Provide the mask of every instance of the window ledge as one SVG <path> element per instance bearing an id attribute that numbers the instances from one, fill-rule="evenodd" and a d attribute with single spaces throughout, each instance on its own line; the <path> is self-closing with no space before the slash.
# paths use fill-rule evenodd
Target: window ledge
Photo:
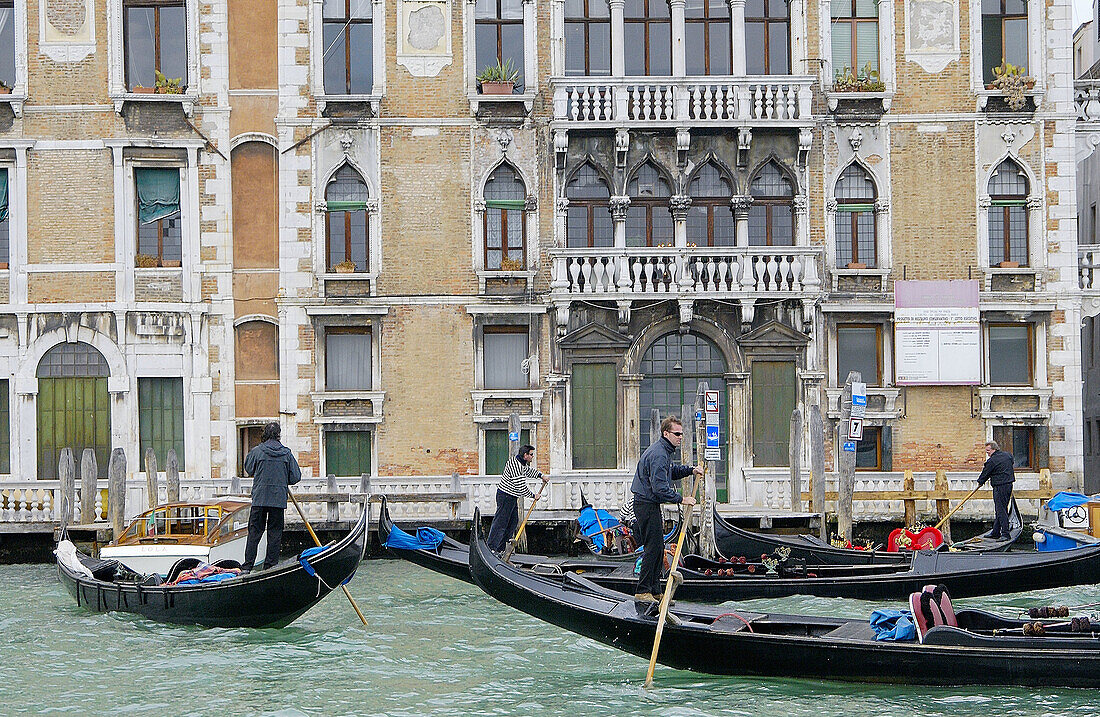
<path id="1" fill-rule="evenodd" d="M 987 386 L 979 386 L 977 390 L 981 405 L 981 419 L 1014 419 L 1037 420 L 1050 418 L 1050 405 L 1052 394 L 1052 389 L 1027 386 Z M 1007 411 L 1003 410 L 995 411 L 991 408 L 993 397 L 1036 398 L 1039 404 L 1036 411 Z"/>
<path id="2" fill-rule="evenodd" d="M 114 105 L 116 113 L 121 115 L 125 104 L 130 102 L 145 103 L 179 104 L 187 116 L 192 116 L 195 104 L 197 104 L 199 97 L 199 92 L 190 90 L 181 94 L 134 93 L 129 91 L 115 92 L 110 93 L 109 96 Z"/>
<path id="3" fill-rule="evenodd" d="M 336 281 L 357 280 L 374 280 L 378 277 L 378 272 L 353 272 L 347 273 L 325 272 L 320 275 L 326 281 L 332 280 Z"/>
<path id="4" fill-rule="evenodd" d="M 23 113 L 23 106 L 28 97 L 27 92 L 14 92 L 4 94 L 0 94 L 0 104 L 7 104 L 11 107 L 12 111 L 16 118 L 21 118 Z"/>
<path id="5" fill-rule="evenodd" d="M 887 279 L 892 270 L 888 268 L 858 268 L 836 267 L 831 270 L 831 274 L 832 292 L 840 291 L 840 281 L 842 277 L 846 277 L 861 278 L 866 277 L 877 281 L 877 292 L 885 292 Z"/>
<path id="6" fill-rule="evenodd" d="M 884 405 L 882 410 L 873 410 L 869 404 L 866 413 L 866 418 L 873 419 L 896 419 L 901 417 L 901 409 L 898 405 L 898 401 L 901 391 L 900 387 L 877 387 L 867 386 L 868 398 L 880 396 L 884 399 Z M 831 387 L 826 389 L 828 410 L 827 414 L 829 418 L 838 419 L 841 415 L 840 401 L 844 391 L 843 387 Z"/>
<path id="7" fill-rule="evenodd" d="M 378 390 L 351 390 L 349 391 L 322 391 L 312 392 L 310 396 L 314 406 L 314 423 L 381 423 L 384 417 L 383 409 L 386 392 Z M 350 400 L 369 400 L 371 404 L 371 415 L 359 414 L 353 414 L 327 415 L 324 410 L 326 401 L 347 401 Z"/>
<path id="8" fill-rule="evenodd" d="M 1034 88 L 1024 91 L 1024 96 L 1030 100 L 1030 106 L 1020 110 L 1001 110 L 990 107 L 990 98 L 1004 98 L 1005 94 L 1004 91 L 998 89 L 992 90 L 981 88 L 974 91 L 977 98 L 977 109 L 980 111 L 1006 111 L 1012 113 L 1028 113 L 1036 111 L 1041 103 L 1041 99 L 1045 92 L 1043 88 L 1039 83 Z"/>
<path id="9" fill-rule="evenodd" d="M 982 268 L 983 278 L 982 287 L 984 291 L 1012 292 L 1017 291 L 1038 291 L 1042 289 L 1043 279 L 1043 270 L 1036 267 L 1005 267 L 991 266 Z"/>
<path id="10" fill-rule="evenodd" d="M 884 112 L 889 111 L 895 93 L 891 90 L 880 92 L 840 92 L 827 89 L 825 93 L 828 105 L 830 111 L 836 111 L 841 101 L 845 100 L 858 101 L 872 101 L 877 100 L 881 101 Z"/>
<path id="11" fill-rule="evenodd" d="M 476 389 L 471 391 L 471 396 L 474 402 L 474 409 L 475 419 L 484 418 L 484 402 L 489 399 L 509 399 L 530 400 L 532 404 L 532 413 L 529 420 L 542 420 L 541 405 L 544 394 L 543 388 L 535 389 Z"/>
<path id="12" fill-rule="evenodd" d="M 341 94 L 337 95 L 329 94 L 323 94 L 315 95 L 314 98 L 317 103 L 319 112 L 323 114 L 329 109 L 329 105 L 365 104 L 369 106 L 372 117 L 378 117 L 380 110 L 380 105 L 383 95 L 371 93 L 372 94 Z"/>
<path id="13" fill-rule="evenodd" d="M 468 92 L 468 98 L 471 104 L 472 111 L 476 114 L 481 105 L 502 105 L 522 103 L 525 112 L 530 113 L 533 108 L 533 103 L 537 93 L 532 91 L 528 91 L 520 94 L 500 95 L 484 94 L 477 92 Z"/>
<path id="14" fill-rule="evenodd" d="M 182 272 L 182 266 L 172 267 L 144 267 L 134 266 L 135 272 L 144 272 L 148 273 L 161 272 Z"/>
<path id="15" fill-rule="evenodd" d="M 475 272 L 479 278 L 483 280 L 488 279 L 507 279 L 524 278 L 528 280 L 533 280 L 537 275 L 537 270 L 519 270 L 513 271 L 480 269 Z"/>

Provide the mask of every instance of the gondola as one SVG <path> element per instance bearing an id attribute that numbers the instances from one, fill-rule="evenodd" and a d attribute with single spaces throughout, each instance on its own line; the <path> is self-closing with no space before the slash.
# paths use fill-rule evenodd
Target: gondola
<path id="1" fill-rule="evenodd" d="M 1040 637 L 1025 637 L 1020 633 L 1023 623 L 976 610 L 962 610 L 955 614 L 959 627 L 937 626 L 928 631 L 922 642 L 875 642 L 868 620 L 732 611 L 727 607 L 700 606 L 678 601 L 669 612 L 673 617 L 664 629 L 657 661 L 674 668 L 721 675 L 753 675 L 871 682 L 949 685 L 976 684 L 1091 687 L 1100 686 L 1100 643 L 1093 633 L 1050 632 Z M 540 575 L 503 562 L 489 550 L 475 529 L 470 558 L 470 570 L 476 584 L 497 600 L 547 622 L 643 658 L 651 654 L 656 628 L 656 611 L 652 603 L 640 603 L 623 594 L 607 590 L 576 574 Z M 994 634 L 1007 629 L 1016 633 Z"/>
<path id="2" fill-rule="evenodd" d="M 740 528 L 726 521 L 715 509 L 713 513 L 714 523 L 715 545 L 720 555 L 728 559 L 743 556 L 757 556 L 771 552 L 780 547 L 788 548 L 792 558 L 805 561 L 808 565 L 831 565 L 908 564 L 912 552 L 890 552 L 879 550 L 874 551 L 835 547 L 813 535 L 780 535 L 757 533 Z M 1009 520 L 1010 526 L 1010 539 L 993 540 L 982 535 L 953 544 L 951 550 L 963 552 L 1004 552 L 1021 536 L 1023 525 L 1015 499 L 1010 504 Z"/>
<path id="3" fill-rule="evenodd" d="M 1031 552 L 975 553 L 916 551 L 906 564 L 812 565 L 773 554 L 758 562 L 748 561 L 744 564 L 708 561 L 698 556 L 685 556 L 680 571 L 685 579 L 677 594 L 684 599 L 713 602 L 759 598 L 776 598 L 798 594 L 876 600 L 900 600 L 930 584 L 943 584 L 953 596 L 966 597 L 1100 583 L 1100 549 L 1099 545 L 1054 553 Z M 589 580 L 614 590 L 631 593 L 637 580 L 632 570 L 621 568 L 589 570 L 585 575 Z"/>
<path id="4" fill-rule="evenodd" d="M 352 577 L 365 553 L 368 511 L 364 509 L 362 516 L 347 536 L 314 554 L 284 561 L 271 568 L 215 583 L 188 585 L 149 584 L 160 580 L 127 580 L 121 576 L 126 573 L 117 561 L 100 560 L 75 552 L 74 557 L 84 569 L 65 563 L 58 549 L 57 567 L 59 580 L 80 606 L 95 612 L 120 612 L 136 614 L 160 622 L 211 627 L 282 627 L 292 622 L 327 595 Z"/>
<path id="5" fill-rule="evenodd" d="M 444 535 L 442 543 L 435 549 L 404 549 L 387 545 L 390 534 L 395 528 L 388 511 L 385 496 L 382 496 L 377 529 L 379 541 L 391 554 L 431 570 L 469 583 L 473 582 L 469 569 L 469 546 Z M 577 558 L 552 557 L 518 553 L 510 556 L 510 563 L 528 569 L 540 566 L 555 566 L 551 569 L 580 570 L 597 567 L 609 570 L 623 565 L 626 559 L 633 565 L 633 557 L 600 559 L 595 557 Z"/>

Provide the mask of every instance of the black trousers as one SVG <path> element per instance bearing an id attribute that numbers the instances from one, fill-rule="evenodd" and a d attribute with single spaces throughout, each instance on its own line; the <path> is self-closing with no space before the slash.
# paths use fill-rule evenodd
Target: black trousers
<path id="1" fill-rule="evenodd" d="M 1008 520 L 1008 508 L 1012 493 L 1012 482 L 1000 485 L 993 485 L 993 499 L 995 511 L 995 517 L 991 533 L 992 538 L 1003 537 L 1008 538 L 1010 533 L 1010 528 Z"/>
<path id="2" fill-rule="evenodd" d="M 242 565 L 242 569 L 252 570 L 257 555 L 259 542 L 266 529 L 268 537 L 266 553 L 264 563 L 264 568 L 273 567 L 279 560 L 281 540 L 284 526 L 284 509 L 280 508 L 259 506 L 251 506 L 248 527 L 248 535 L 245 551 L 245 560 Z"/>
<path id="3" fill-rule="evenodd" d="M 640 568 L 636 593 L 651 593 L 657 596 L 663 592 L 660 581 L 664 558 L 664 546 L 663 521 L 659 504 L 639 500 L 635 497 L 634 502 L 635 522 L 637 529 L 635 538 L 643 543 L 644 550 Z"/>
<path id="4" fill-rule="evenodd" d="M 497 506 L 491 526 L 487 543 L 490 549 L 499 552 L 503 550 L 506 542 L 514 536 L 519 524 L 518 498 L 498 489 L 496 493 L 496 502 Z"/>

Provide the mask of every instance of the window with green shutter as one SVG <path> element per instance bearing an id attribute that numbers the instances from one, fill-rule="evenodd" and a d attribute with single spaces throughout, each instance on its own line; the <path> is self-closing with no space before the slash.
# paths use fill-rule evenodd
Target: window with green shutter
<path id="1" fill-rule="evenodd" d="M 572 370 L 572 463 L 574 469 L 616 468 L 617 464 L 617 444 L 616 437 L 617 423 L 616 378 L 615 365 L 610 363 L 593 364 L 574 364 Z"/>
<path id="2" fill-rule="evenodd" d="M 138 398 L 140 453 L 142 464 L 147 449 L 152 448 L 156 456 L 158 468 L 162 470 L 166 467 L 168 450 L 174 448 L 181 471 L 185 468 L 184 436 L 183 385 L 182 378 L 138 378 Z"/>
<path id="3" fill-rule="evenodd" d="M 794 363 L 785 361 L 753 361 L 751 371 L 753 451 L 755 466 L 787 466 L 789 461 L 790 416 L 796 405 L 796 375 Z"/>
<path id="4" fill-rule="evenodd" d="M 10 474 L 10 447 L 11 443 L 10 432 L 9 391 L 9 383 L 6 379 L 0 382 L 0 474 Z"/>
<path id="5" fill-rule="evenodd" d="M 371 473 L 372 432 L 368 431 L 325 431 L 326 468 L 325 474 L 341 477 L 355 477 Z"/>
<path id="6" fill-rule="evenodd" d="M 485 430 L 485 475 L 500 475 L 503 471 L 505 465 L 510 456 L 509 451 L 508 429 L 502 429 Z M 520 434 L 519 445 L 531 445 L 530 429 L 523 429 Z"/>

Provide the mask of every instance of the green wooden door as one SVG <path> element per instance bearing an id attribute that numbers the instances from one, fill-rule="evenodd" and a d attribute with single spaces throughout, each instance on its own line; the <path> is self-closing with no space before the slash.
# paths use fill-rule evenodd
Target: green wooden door
<path id="1" fill-rule="evenodd" d="M 500 475 L 509 457 L 509 442 L 507 429 L 485 430 L 485 475 Z M 520 433 L 520 445 L 530 445 L 530 429 L 523 429 Z"/>
<path id="2" fill-rule="evenodd" d="M 615 364 L 574 364 L 572 371 L 572 463 L 574 469 L 617 468 L 617 442 L 616 437 L 617 417 L 616 377 Z"/>
<path id="3" fill-rule="evenodd" d="M 796 384 L 795 363 L 786 361 L 753 361 L 751 370 L 753 453 L 756 467 L 777 466 L 787 466 L 789 462 L 790 415 L 796 406 Z"/>
<path id="4" fill-rule="evenodd" d="M 371 448 L 371 431 L 325 431 L 326 460 L 326 475 L 334 475 L 340 477 L 357 477 L 363 474 L 370 474 Z"/>
<path id="5" fill-rule="evenodd" d="M 106 377 L 67 377 L 63 378 L 39 378 L 37 402 L 38 479 L 57 479 L 59 454 L 64 447 L 72 448 L 75 462 L 78 469 L 84 448 L 92 447 L 95 451 L 100 478 L 106 477 L 111 448 L 111 427 L 109 397 Z"/>

